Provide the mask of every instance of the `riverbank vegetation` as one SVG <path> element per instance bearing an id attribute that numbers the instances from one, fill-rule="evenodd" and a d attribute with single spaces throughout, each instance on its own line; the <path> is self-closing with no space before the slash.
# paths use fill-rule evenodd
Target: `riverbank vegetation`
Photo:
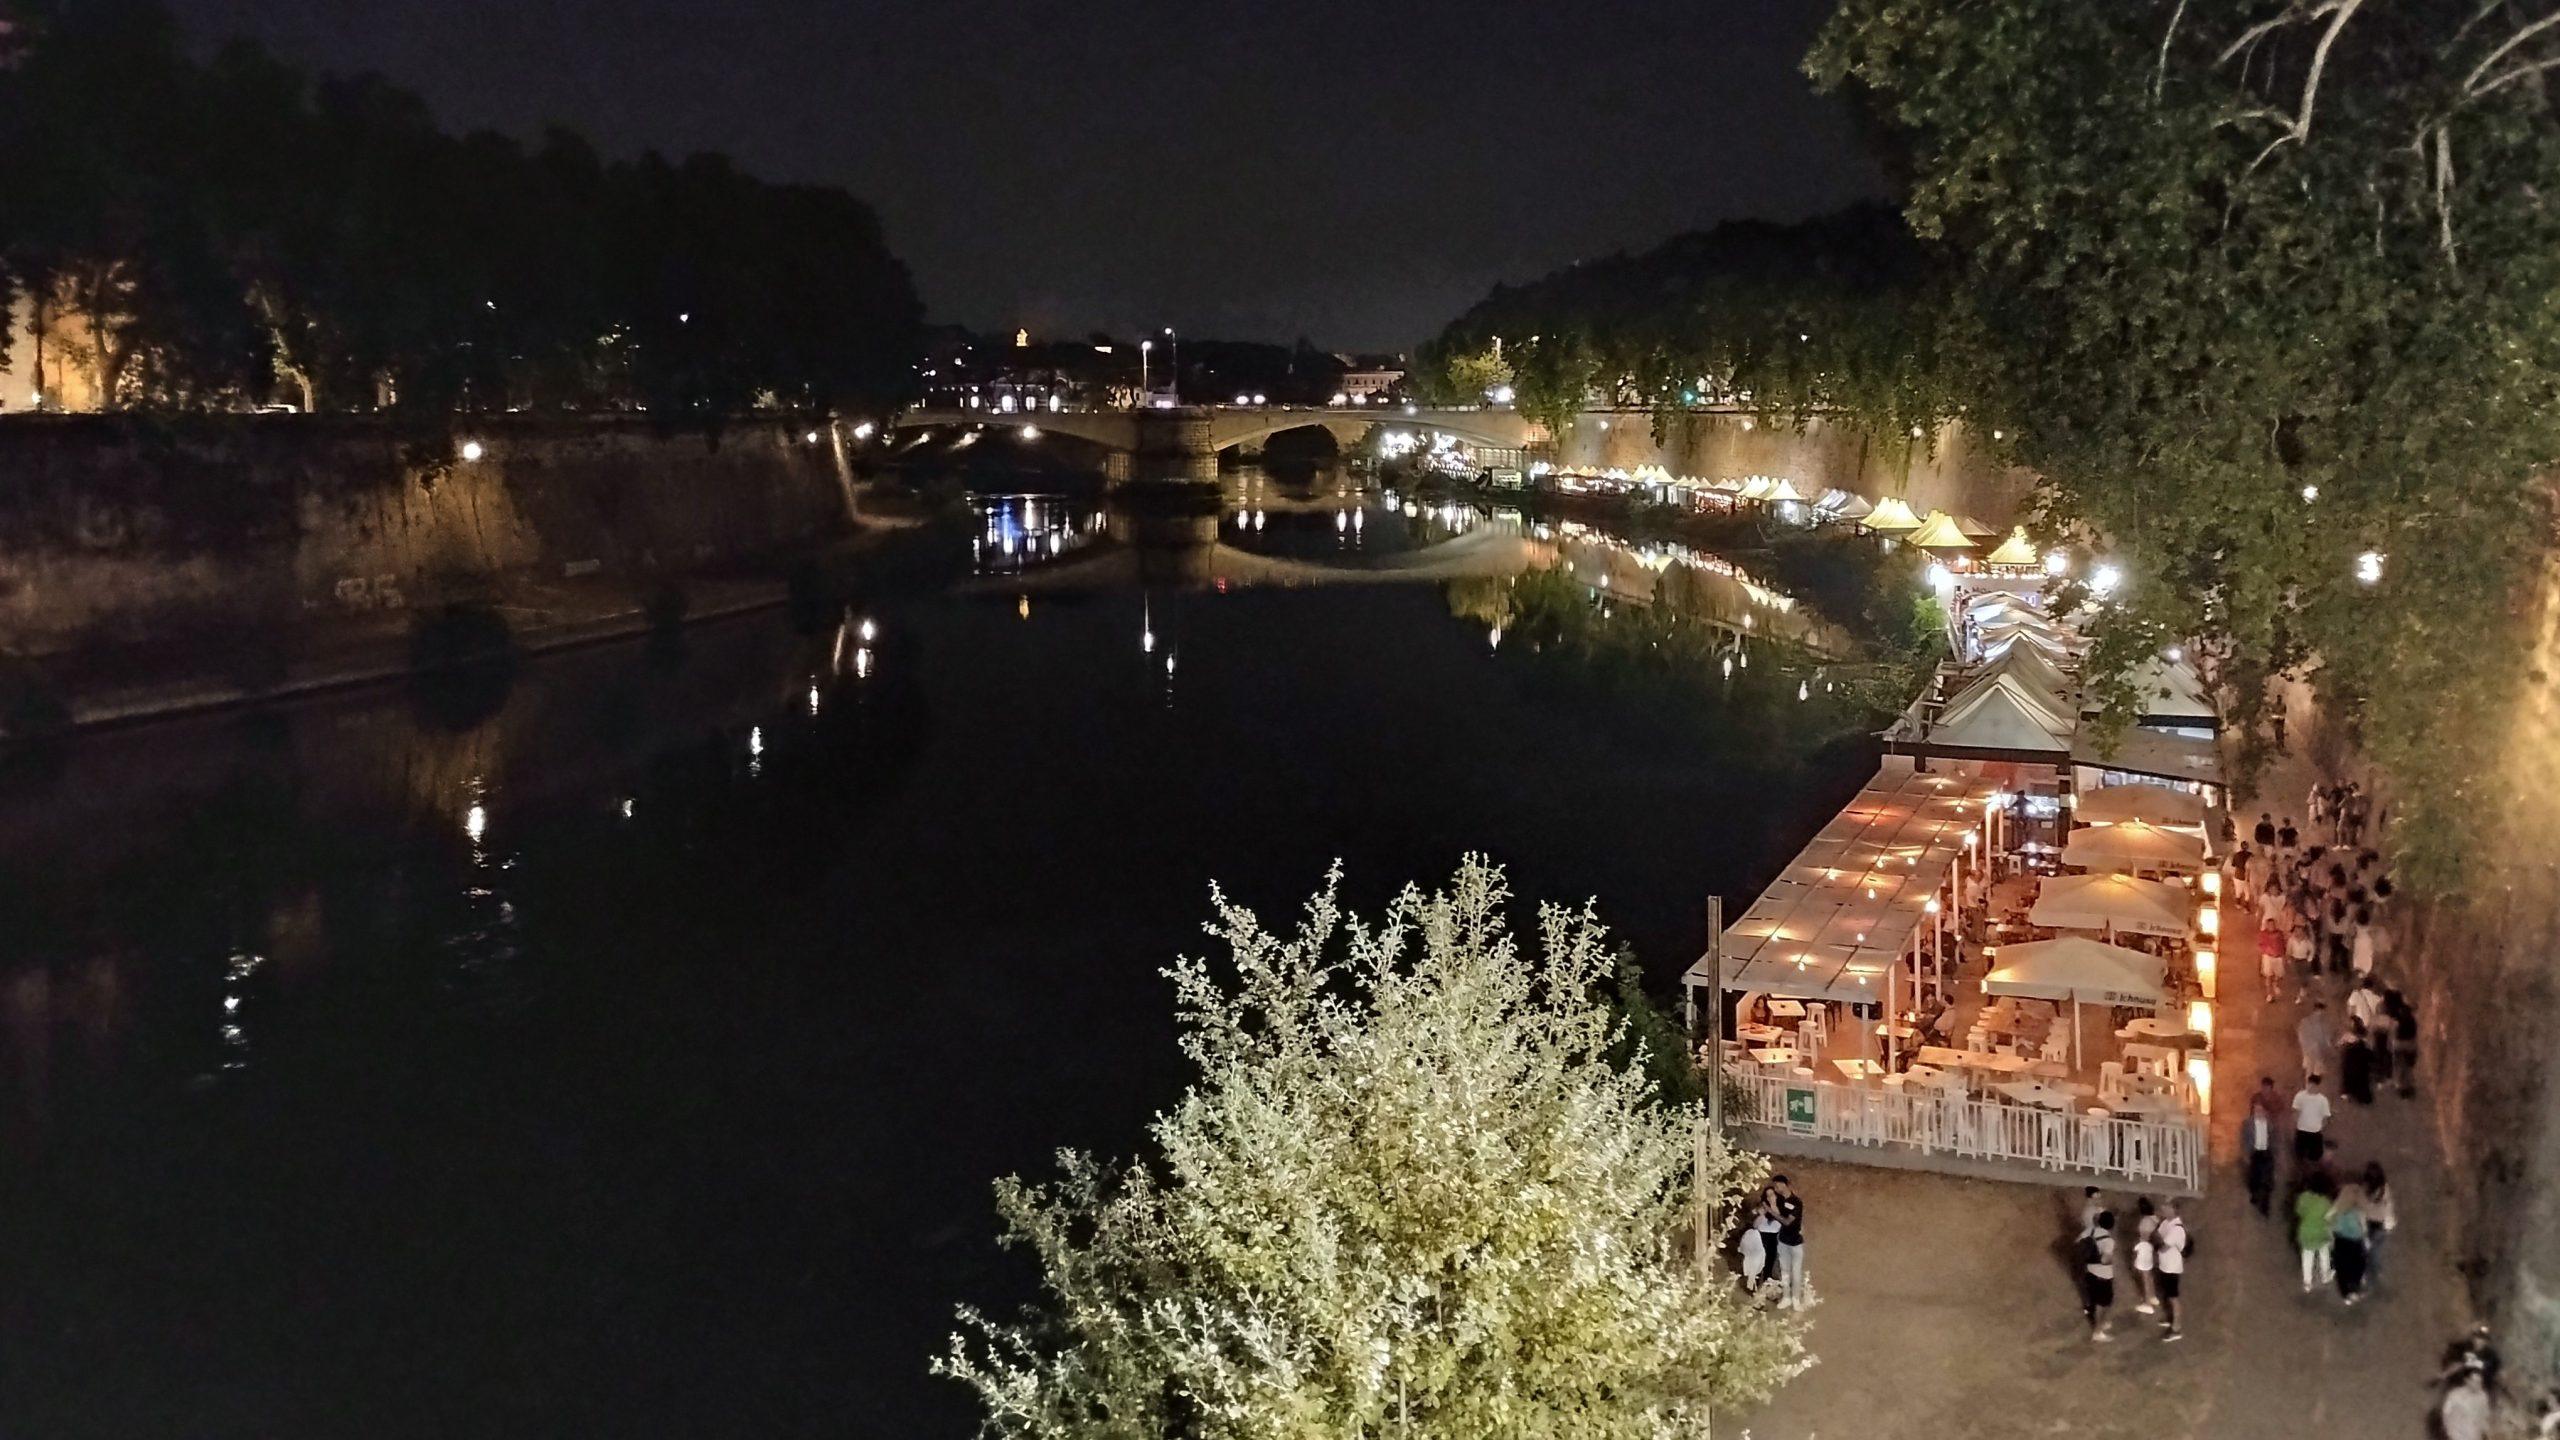
<path id="1" fill-rule="evenodd" d="M 1069 1153 L 1058 1181 L 998 1186 L 1010 1238 L 1036 1256 L 1049 1299 L 1011 1323 L 970 1314 L 938 1368 L 976 1390 L 990 1435 L 1056 1440 L 1222 1433 L 1361 1435 L 1667 1437 L 1701 1432 L 1707 1409 L 1760 1398 L 1804 1365 L 1799 1327 L 1753 1306 L 1721 1273 L 1677 1253 L 1698 1198 L 1734 1196 L 1757 1178 L 1757 1160 L 1709 1136 L 1699 1152 L 1696 1104 L 1662 1105 L 1645 1070 L 1609 1058 L 1620 1035 L 1601 996 L 1615 969 L 1605 932 L 1591 911 L 1543 907 L 1539 953 L 1523 956 L 1503 919 L 1510 899 L 1500 871 L 1471 856 L 1443 892 L 1406 890 L 1375 925 L 1341 913 L 1330 880 L 1292 932 L 1272 933 L 1250 912 L 1216 895 L 1221 963 L 1187 959 L 1171 970 L 1196 1083 L 1152 1128 L 1158 1158 L 1119 1169 Z"/>
<path id="2" fill-rule="evenodd" d="M 2170 0 L 2053 9 L 2030 0 L 1843 0 L 1808 63 L 1865 111 L 1904 188 L 1901 217 L 1865 210 L 1793 228 L 1736 225 L 1497 291 L 1438 337 L 1423 358 L 1443 375 L 1498 359 L 1527 407 L 1558 416 L 1592 397 L 1651 405 L 1666 419 L 1702 404 L 1740 405 L 1782 424 L 1820 413 L 1919 448 L 1949 419 L 2044 478 L 2031 531 L 2123 574 L 2098 621 L 2090 675 L 2117 724 L 2132 708 L 2123 677 L 2164 645 L 2193 643 L 2219 680 L 2256 761 L 2271 679 L 2302 676 L 2390 778 L 2399 843 L 2412 879 L 2443 884 L 2485 853 L 2504 724 L 2537 672 L 2527 614 L 2552 545 L 2548 472 L 2560 448 L 2560 216 L 2543 199 L 2560 175 L 2547 74 L 2560 63 L 2560 29 L 2510 3 L 2381 7 L 2354 0 L 2210 12 Z"/>
<path id="3" fill-rule="evenodd" d="M 35 328 L 0 359 L 59 379 L 65 402 L 97 408 L 375 410 L 627 409 L 689 422 L 760 407 L 871 410 L 907 394 L 920 333 L 918 299 L 868 207 L 841 189 L 760 182 L 718 155 L 609 161 L 578 135 L 554 128 L 529 147 L 500 134 L 446 134 L 417 96 L 373 76 L 310 78 L 245 42 L 197 60 L 164 10 L 148 0 L 0 0 L 0 147 L 9 175 L 0 217 L 0 301 L 24 298 Z"/>

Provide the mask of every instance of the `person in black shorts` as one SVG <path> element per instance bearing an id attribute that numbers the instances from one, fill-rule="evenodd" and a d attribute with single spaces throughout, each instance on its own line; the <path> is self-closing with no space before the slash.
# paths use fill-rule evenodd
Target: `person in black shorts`
<path id="1" fill-rule="evenodd" d="M 2114 1215 L 2112 1211 L 2101 1211 L 2089 1228 L 2077 1240 L 2084 1305 L 2092 1342 L 2103 1342 L 2112 1339 L 2107 1325 L 2114 1299 Z"/>

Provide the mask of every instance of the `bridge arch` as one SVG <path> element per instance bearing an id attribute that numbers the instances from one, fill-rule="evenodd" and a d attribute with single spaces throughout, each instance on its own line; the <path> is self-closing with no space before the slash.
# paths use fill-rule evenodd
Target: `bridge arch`
<path id="1" fill-rule="evenodd" d="M 1421 411 L 1408 415 L 1391 407 L 1372 412 L 1348 411 L 1327 407 L 1289 410 L 1220 411 L 1212 423 L 1212 438 L 1218 450 L 1257 441 L 1282 431 L 1315 426 L 1327 429 L 1345 446 L 1357 444 L 1372 427 L 1446 433 L 1483 448 L 1520 449 L 1540 438 L 1532 424 L 1510 411 Z"/>

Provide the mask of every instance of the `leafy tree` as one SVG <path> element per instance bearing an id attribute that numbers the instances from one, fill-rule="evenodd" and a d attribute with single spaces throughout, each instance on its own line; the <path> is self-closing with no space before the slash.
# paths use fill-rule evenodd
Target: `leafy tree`
<path id="1" fill-rule="evenodd" d="M 24 287 L 61 320 L 57 343 L 110 405 L 217 408 L 258 400 L 279 385 L 310 409 L 643 408 L 687 420 L 767 405 L 836 410 L 892 403 L 906 392 L 921 317 L 911 283 L 866 206 L 840 190 L 762 183 L 718 157 L 607 163 L 579 138 L 555 130 L 534 150 L 498 134 L 447 135 L 418 98 L 375 77 L 311 81 L 253 46 L 234 43 L 199 63 L 153 0 L 0 0 L 0 155 L 0 289 Z"/>
<path id="2" fill-rule="evenodd" d="M 1423 349 L 1420 369 L 1428 381 L 1453 392 L 1481 377 L 1458 370 L 1497 350 L 1523 412 L 1552 425 L 1585 407 L 1589 400 L 1654 407 L 1659 430 L 1702 405 L 1744 405 L 1782 421 L 1828 414 L 1904 442 L 1916 425 L 1925 437 L 1960 408 L 1960 372 L 1951 364 L 1939 271 L 1894 213 L 1869 204 L 1792 226 L 1745 220 L 1678 237 L 1650 251 L 1567 267 L 1526 286 L 1497 288 Z"/>
<path id="3" fill-rule="evenodd" d="M 1704 1434 L 1706 1407 L 1762 1396 L 1802 1366 L 1798 1333 L 1673 1253 L 1690 1205 L 1697 1108 L 1655 1106 L 1645 1073 L 1608 1062 L 1616 1031 L 1595 993 L 1613 967 L 1602 928 L 1588 910 L 1542 909 L 1543 954 L 1526 960 L 1507 933 L 1501 872 L 1471 856 L 1442 894 L 1405 890 L 1376 927 L 1342 915 L 1330 880 L 1290 936 L 1270 934 L 1251 912 L 1215 897 L 1233 983 L 1198 960 L 1171 969 L 1199 1082 L 1154 1129 L 1161 1162 L 1116 1172 L 1071 1152 L 1055 1184 L 998 1186 L 1010 1237 L 1038 1255 L 1050 1298 L 1012 1325 L 972 1315 L 937 1368 L 977 1390 L 992 1434 L 1022 1437 L 1395 1435 L 1656 1437 Z M 1757 1178 L 1753 1160 L 1715 1143 L 1704 1156 L 1704 1184 L 1724 1195 Z"/>
<path id="4" fill-rule="evenodd" d="M 1950 331 L 1964 335 L 1970 399 L 2003 417 L 2018 457 L 2048 478 L 2054 525 L 2079 530 L 2118 556 L 2128 582 L 2103 622 L 2094 671 L 2112 676 L 2176 637 L 2202 636 L 2252 722 L 2269 676 L 2306 670 L 2398 783 L 2401 838 L 2419 878 L 2448 879 L 2478 846 L 2500 724 L 2528 671 L 2521 608 L 2551 535 L 2544 471 L 2560 453 L 2560 212 L 2547 203 L 2560 163 L 2547 79 L 2560 62 L 2560 16 L 2504 0 L 2300 0 L 2232 7 L 2153 0 L 2055 7 L 2037 0 L 1843 0 L 1808 64 L 1820 79 L 1858 92 L 1903 148 L 1910 179 L 1908 218 L 1955 266 Z M 2384 556 L 2378 584 L 2359 579 L 2363 553 Z"/>

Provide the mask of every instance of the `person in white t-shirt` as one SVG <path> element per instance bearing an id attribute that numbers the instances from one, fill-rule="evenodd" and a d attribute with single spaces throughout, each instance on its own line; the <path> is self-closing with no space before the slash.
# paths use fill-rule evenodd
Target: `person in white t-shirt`
<path id="1" fill-rule="evenodd" d="M 2324 1154 L 2326 1125 L 2332 1113 L 2331 1101 L 2320 1091 L 2321 1075 L 2313 1073 L 2306 1077 L 2305 1085 L 2295 1093 L 2291 1103 L 2294 1116 L 2295 1156 L 2298 1168 L 2316 1164 Z"/>
<path id="2" fill-rule="evenodd" d="M 2140 1314 L 2154 1314 L 2158 1308 L 2154 1283 L 2155 1249 L 2154 1237 L 2158 1221 L 2156 1209 L 2151 1198 L 2139 1198 L 2132 1250 L 2132 1262 L 2140 1297 L 2133 1309 Z"/>
<path id="3" fill-rule="evenodd" d="M 2164 1308 L 2164 1342 L 2183 1339 L 2181 1294 L 2189 1243 L 2188 1234 L 2176 1202 L 2165 1201 L 2154 1239 L 2157 1292 Z"/>

